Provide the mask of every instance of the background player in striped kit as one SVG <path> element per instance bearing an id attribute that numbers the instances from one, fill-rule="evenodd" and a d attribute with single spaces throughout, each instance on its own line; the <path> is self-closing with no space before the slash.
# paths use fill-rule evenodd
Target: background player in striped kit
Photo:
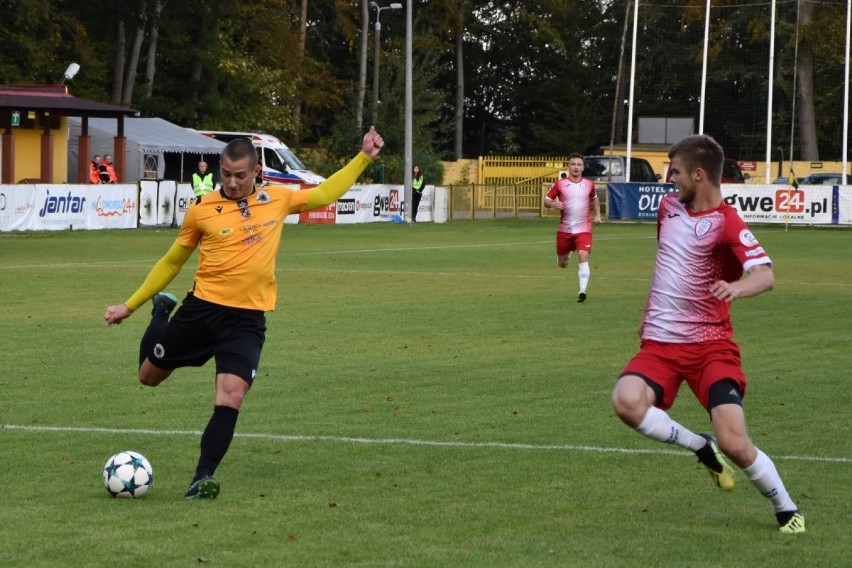
<path id="1" fill-rule="evenodd" d="M 572 153 L 568 161 L 568 170 L 552 185 L 544 199 L 544 206 L 557 209 L 561 212 L 556 241 L 558 267 L 566 267 L 572 251 L 576 250 L 578 254 L 578 275 L 579 285 L 578 302 L 584 302 L 587 297 L 587 288 L 590 276 L 588 258 L 592 248 L 592 225 L 590 215 L 590 207 L 594 208 L 594 223 L 601 224 L 600 207 L 594 184 L 591 180 L 583 178 L 584 160 L 580 154 Z"/>

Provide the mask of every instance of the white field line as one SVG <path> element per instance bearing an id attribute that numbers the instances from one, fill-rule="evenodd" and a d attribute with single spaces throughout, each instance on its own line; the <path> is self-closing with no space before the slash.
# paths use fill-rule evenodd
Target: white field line
<path id="1" fill-rule="evenodd" d="M 561 278 L 561 274 L 538 275 L 454 272 L 424 270 L 420 271 L 340 269 L 333 269 L 321 267 L 313 268 L 293 268 L 286 266 L 276 268 L 276 272 L 283 273 L 289 272 L 298 273 L 351 273 L 403 275 L 429 275 L 445 277 L 474 277 L 497 278 L 539 279 L 548 279 Z M 414 247 L 390 247 L 363 249 L 302 252 L 284 252 L 285 257 L 406 252 L 526 246 L 553 244 L 553 239 L 532 241 Z M 160 258 L 119 261 L 82 262 L 68 263 L 47 263 L 0 266 L 0 271 L 30 269 L 67 269 L 128 266 L 153 266 Z M 808 282 L 776 280 L 779 285 L 788 284 L 792 285 L 852 288 L 852 281 L 838 280 L 830 282 Z M 636 237 L 595 237 L 596 241 L 636 240 Z M 650 277 L 649 273 L 640 277 L 627 279 L 621 278 L 616 280 L 625 281 L 649 282 Z M 597 276 L 598 280 L 612 280 L 606 277 Z M 195 263 L 188 263 L 187 269 L 193 268 Z M 642 239 L 655 239 L 655 236 L 642 237 Z"/>
<path id="2" fill-rule="evenodd" d="M 529 246 L 547 244 L 552 244 L 554 239 L 547 240 L 515 242 L 471 244 L 436 246 L 412 247 L 390 247 L 348 250 L 339 250 L 302 252 L 286 251 L 286 239 L 282 244 L 284 257 L 327 255 L 336 255 L 396 252 L 408 252 L 463 249 L 492 248 L 518 246 Z M 57 263 L 47 263 L 0 266 L 0 270 L 28 269 L 37 268 L 47 269 L 84 268 L 114 266 L 152 265 L 160 259 L 158 258 L 91 262 Z M 633 237 L 598 237 L 597 241 L 625 240 Z"/>
<path id="3" fill-rule="evenodd" d="M 299 252 L 295 252 L 289 253 L 289 256 L 309 256 L 320 255 L 353 254 L 395 252 L 412 252 L 442 250 L 491 248 L 502 247 L 525 246 L 548 244 L 552 244 L 555 240 L 550 239 L 549 240 L 522 242 L 492 243 L 454 245 L 409 247 L 394 247 L 363 249 L 325 251 Z M 626 238 L 616 238 L 598 239 L 601 240 L 625 240 Z"/>
<path id="4" fill-rule="evenodd" d="M 361 445 L 383 445 L 441 447 L 467 449 L 481 449 L 578 452 L 693 456 L 690 451 L 635 449 L 566 444 L 562 445 L 484 442 L 443 441 L 395 438 L 375 438 L 332 436 L 291 435 L 237 432 L 234 436 L 238 438 L 271 440 L 285 442 L 322 442 Z M 198 437 L 202 435 L 201 431 L 182 430 L 126 429 L 73 427 L 31 426 L 2 424 L 0 430 L 31 432 L 99 434 L 124 434 L 164 436 L 189 436 Z M 852 463 L 852 458 L 817 456 L 776 456 L 772 459 L 817 462 L 841 463 L 848 464 Z"/>

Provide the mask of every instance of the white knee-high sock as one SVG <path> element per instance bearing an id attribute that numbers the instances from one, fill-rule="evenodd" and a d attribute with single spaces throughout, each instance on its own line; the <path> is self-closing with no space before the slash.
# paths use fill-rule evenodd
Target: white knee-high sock
<path id="1" fill-rule="evenodd" d="M 758 448 L 756 461 L 744 471 L 751 482 L 763 495 L 772 501 L 775 512 L 790 511 L 797 509 L 797 507 L 789 495 L 782 481 L 772 460 Z"/>
<path id="2" fill-rule="evenodd" d="M 580 262 L 578 264 L 579 292 L 585 292 L 587 287 L 590 276 L 590 270 L 588 262 Z"/>
<path id="3" fill-rule="evenodd" d="M 647 437 L 664 443 L 675 444 L 695 452 L 706 444 L 706 439 L 692 432 L 670 418 L 666 412 L 656 407 L 651 407 L 636 430 Z"/>

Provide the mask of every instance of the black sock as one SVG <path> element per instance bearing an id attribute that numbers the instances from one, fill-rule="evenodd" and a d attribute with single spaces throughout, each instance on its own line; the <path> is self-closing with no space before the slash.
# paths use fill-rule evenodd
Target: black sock
<path id="1" fill-rule="evenodd" d="M 162 310 L 154 310 L 152 314 L 151 320 L 140 342 L 139 365 L 140 367 L 151 352 L 163 333 L 168 323 L 169 314 Z"/>
<path id="2" fill-rule="evenodd" d="M 239 412 L 237 409 L 225 406 L 215 406 L 213 414 L 202 436 L 200 446 L 201 452 L 193 481 L 212 475 L 225 455 L 232 440 Z"/>

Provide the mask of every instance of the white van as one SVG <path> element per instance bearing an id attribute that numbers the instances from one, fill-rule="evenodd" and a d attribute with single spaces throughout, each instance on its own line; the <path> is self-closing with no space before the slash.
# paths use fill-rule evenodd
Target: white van
<path id="1" fill-rule="evenodd" d="M 279 184 L 297 187 L 301 189 L 314 187 L 326 179 L 309 170 L 289 148 L 274 136 L 258 132 L 199 131 L 200 134 L 228 143 L 233 139 L 244 138 L 251 140 L 257 151 L 262 168 L 257 182 L 263 184 Z"/>

